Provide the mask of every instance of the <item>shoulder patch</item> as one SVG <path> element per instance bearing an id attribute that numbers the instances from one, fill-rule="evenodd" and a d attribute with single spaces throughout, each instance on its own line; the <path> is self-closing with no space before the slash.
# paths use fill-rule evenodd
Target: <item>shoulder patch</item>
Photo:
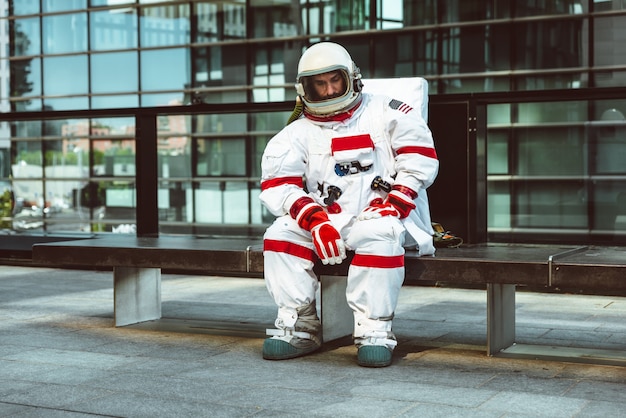
<path id="1" fill-rule="evenodd" d="M 413 108 L 407 104 L 401 101 L 394 99 L 392 99 L 389 103 L 389 105 L 392 109 L 397 110 L 406 114 L 407 113 L 414 109 Z"/>

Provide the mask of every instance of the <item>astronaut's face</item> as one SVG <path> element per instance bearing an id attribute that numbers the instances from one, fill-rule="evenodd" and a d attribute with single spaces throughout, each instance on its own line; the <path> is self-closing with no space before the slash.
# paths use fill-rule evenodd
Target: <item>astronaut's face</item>
<path id="1" fill-rule="evenodd" d="M 318 100 L 326 100 L 342 96 L 346 91 L 346 82 L 340 70 L 337 70 L 317 75 L 311 76 L 311 84 L 314 90 Z"/>

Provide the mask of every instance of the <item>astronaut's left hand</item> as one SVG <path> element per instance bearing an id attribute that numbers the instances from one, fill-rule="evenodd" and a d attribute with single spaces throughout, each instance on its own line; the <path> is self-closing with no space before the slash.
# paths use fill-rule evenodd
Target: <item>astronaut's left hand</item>
<path id="1" fill-rule="evenodd" d="M 385 216 L 393 216 L 400 219 L 406 218 L 412 210 L 413 210 L 417 207 L 411 198 L 403 192 L 396 190 L 392 190 L 385 201 L 379 198 L 373 200 L 368 207 L 363 210 L 357 217 L 358 220 L 366 220 L 379 218 Z"/>

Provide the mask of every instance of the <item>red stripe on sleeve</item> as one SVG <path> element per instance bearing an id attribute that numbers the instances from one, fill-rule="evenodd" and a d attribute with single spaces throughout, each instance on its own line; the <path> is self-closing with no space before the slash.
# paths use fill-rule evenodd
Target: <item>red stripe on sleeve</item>
<path id="1" fill-rule="evenodd" d="M 381 256 L 371 255 L 355 254 L 351 264 L 357 266 L 363 267 L 386 268 L 395 268 L 404 267 L 404 255 L 392 256 Z"/>
<path id="2" fill-rule="evenodd" d="M 402 154 L 406 154 L 413 153 L 422 155 L 430 158 L 437 159 L 437 155 L 434 148 L 417 146 L 406 146 L 408 147 L 403 147 L 397 150 L 398 155 Z"/>
<path id="3" fill-rule="evenodd" d="M 303 246 L 289 242 L 276 240 L 264 240 L 264 251 L 268 251 L 284 253 L 288 254 L 313 262 L 317 261 L 317 256 L 313 250 Z"/>
<path id="4" fill-rule="evenodd" d="M 267 180 L 261 183 L 261 189 L 266 190 L 270 188 L 279 186 L 287 184 L 291 184 L 295 185 L 299 187 L 303 187 L 303 181 L 302 177 L 298 176 L 299 177 L 284 177 Z"/>

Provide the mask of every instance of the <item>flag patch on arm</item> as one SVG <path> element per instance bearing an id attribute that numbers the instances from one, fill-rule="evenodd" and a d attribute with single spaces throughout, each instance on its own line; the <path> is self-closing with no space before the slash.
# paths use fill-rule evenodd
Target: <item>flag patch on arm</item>
<path id="1" fill-rule="evenodd" d="M 407 104 L 401 101 L 394 99 L 392 99 L 389 103 L 389 105 L 392 109 L 397 110 L 406 114 L 407 113 L 414 109 L 413 108 Z"/>

